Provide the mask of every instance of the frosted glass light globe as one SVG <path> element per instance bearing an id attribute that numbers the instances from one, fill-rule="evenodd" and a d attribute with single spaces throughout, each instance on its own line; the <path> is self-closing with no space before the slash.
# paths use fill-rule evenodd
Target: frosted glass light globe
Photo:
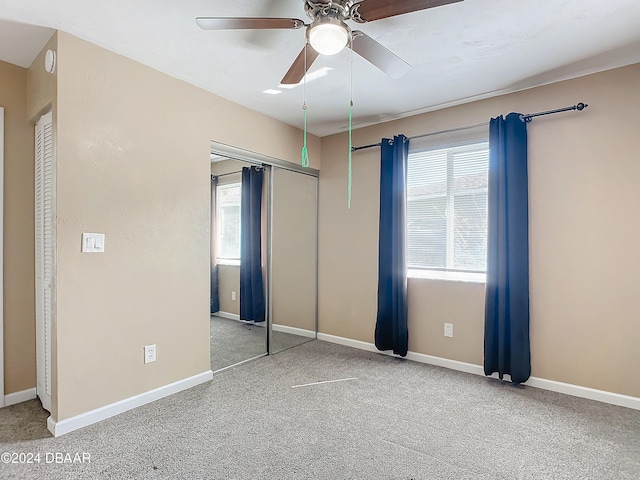
<path id="1" fill-rule="evenodd" d="M 323 55 L 333 55 L 338 53 L 347 45 L 349 34 L 346 28 L 342 25 L 338 23 L 329 23 L 327 22 L 312 26 L 309 33 L 309 42 L 316 52 Z"/>

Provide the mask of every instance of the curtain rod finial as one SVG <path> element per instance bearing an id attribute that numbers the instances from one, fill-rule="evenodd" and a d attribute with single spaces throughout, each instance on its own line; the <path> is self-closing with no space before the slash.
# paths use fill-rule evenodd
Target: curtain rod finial
<path id="1" fill-rule="evenodd" d="M 586 104 L 581 102 L 577 104 L 576 107 L 577 110 L 580 111 L 588 107 L 588 104 Z"/>

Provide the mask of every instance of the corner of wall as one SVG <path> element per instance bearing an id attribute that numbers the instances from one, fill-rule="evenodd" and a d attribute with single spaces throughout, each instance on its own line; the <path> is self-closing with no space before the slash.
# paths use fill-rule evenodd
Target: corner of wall
<path id="1" fill-rule="evenodd" d="M 60 56 L 58 53 L 58 41 L 59 33 L 57 30 L 40 52 L 27 70 L 27 117 L 34 125 L 40 116 L 50 110 L 54 110 L 54 125 L 55 123 L 55 111 L 54 107 L 57 99 L 57 80 L 60 61 Z M 45 71 L 44 66 L 44 61 L 47 50 L 52 50 L 56 52 L 56 65 L 55 70 L 52 74 Z"/>
<path id="2" fill-rule="evenodd" d="M 26 109 L 27 119 L 30 123 L 32 128 L 43 114 L 52 110 L 54 134 L 54 159 L 57 130 L 57 82 L 60 63 L 60 57 L 58 49 L 58 41 L 59 31 L 56 31 L 36 57 L 27 70 L 26 81 Z M 57 334 L 54 327 L 52 331 L 51 347 L 52 351 L 51 360 L 51 414 L 53 418 L 57 418 Z M 56 65 L 53 73 L 45 72 L 44 61 L 47 50 L 53 50 L 56 54 Z M 29 236 L 32 243 L 31 250 L 35 250 L 35 231 Z M 32 193 L 32 199 L 29 206 L 31 213 L 35 211 L 35 206 Z M 55 326 L 55 307 L 53 313 L 53 326 Z M 31 184 L 34 185 L 34 172 L 31 176 Z M 34 162 L 32 153 L 31 164 Z M 35 344 L 35 337 L 32 342 Z"/>

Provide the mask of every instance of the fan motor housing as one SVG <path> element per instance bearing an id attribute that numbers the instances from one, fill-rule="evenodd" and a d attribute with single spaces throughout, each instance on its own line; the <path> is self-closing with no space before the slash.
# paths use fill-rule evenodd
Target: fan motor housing
<path id="1" fill-rule="evenodd" d="M 350 11 L 353 4 L 353 0 L 335 0 L 321 1 L 305 0 L 305 6 L 304 4 L 305 11 L 310 18 L 315 21 L 319 18 L 328 16 L 336 18 L 343 21 L 350 17 Z"/>

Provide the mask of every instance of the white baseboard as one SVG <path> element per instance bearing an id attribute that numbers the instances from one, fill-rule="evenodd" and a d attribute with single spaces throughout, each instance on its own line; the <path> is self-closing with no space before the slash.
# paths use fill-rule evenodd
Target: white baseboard
<path id="1" fill-rule="evenodd" d="M 621 406 L 637 410 L 640 410 L 640 398 L 590 388 L 536 377 L 530 377 L 525 384 L 529 386 L 593 400 L 599 401 L 605 403 Z"/>
<path id="2" fill-rule="evenodd" d="M 202 373 L 146 392 L 82 414 L 66 419 L 57 422 L 50 416 L 47 421 L 47 426 L 50 432 L 56 437 L 98 422 L 141 406 L 209 381 L 213 378 L 213 372 L 209 370 Z"/>
<path id="3" fill-rule="evenodd" d="M 252 325 L 264 327 L 266 326 L 266 321 L 258 322 L 242 320 L 239 315 L 226 312 L 217 312 L 211 316 L 218 316 L 218 317 L 237 321 L 242 323 L 246 325 Z"/>
<path id="4" fill-rule="evenodd" d="M 387 353 L 379 351 L 372 343 L 370 343 L 356 340 L 332 335 L 318 332 L 317 339 L 320 340 L 338 344 L 372 352 L 385 354 Z"/>
<path id="5" fill-rule="evenodd" d="M 531 376 L 523 385 L 547 390 L 615 405 L 640 410 L 640 398 L 590 388 Z M 483 366 L 413 352 L 409 352 L 405 358 L 413 361 L 443 367 L 476 375 L 485 376 Z M 377 349 L 374 344 L 318 332 L 317 338 L 320 340 L 347 346 L 389 356 L 397 356 L 389 352 L 382 352 Z"/>
<path id="6" fill-rule="evenodd" d="M 23 391 L 15 392 L 10 394 L 4 395 L 4 407 L 17 404 L 26 401 L 31 400 L 36 398 L 36 388 L 34 387 Z"/>
<path id="7" fill-rule="evenodd" d="M 315 331 L 277 324 L 272 324 L 272 330 L 274 331 L 296 335 L 305 337 L 310 338 L 316 338 L 316 334 Z"/>
<path id="8" fill-rule="evenodd" d="M 240 316 L 238 314 L 234 314 L 226 312 L 219 311 L 211 315 L 216 316 L 223 318 L 234 320 L 240 320 Z"/>

